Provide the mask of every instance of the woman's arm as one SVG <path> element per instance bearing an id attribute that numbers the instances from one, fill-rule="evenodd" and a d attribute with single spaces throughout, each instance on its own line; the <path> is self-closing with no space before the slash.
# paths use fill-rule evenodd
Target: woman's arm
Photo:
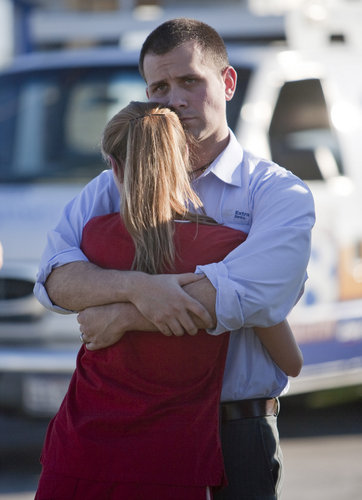
<path id="1" fill-rule="evenodd" d="M 286 320 L 278 324 L 268 328 L 254 327 L 254 331 L 262 343 L 269 353 L 274 362 L 289 376 L 295 377 L 298 376 L 303 365 L 303 356 L 301 350 L 297 344 L 288 322 Z"/>

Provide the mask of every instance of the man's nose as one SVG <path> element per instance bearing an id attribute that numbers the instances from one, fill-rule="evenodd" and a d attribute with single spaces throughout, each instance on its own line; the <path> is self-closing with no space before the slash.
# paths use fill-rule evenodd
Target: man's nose
<path id="1" fill-rule="evenodd" d="M 175 88 L 171 88 L 168 94 L 168 100 L 167 105 L 176 109 L 187 106 L 187 101 L 182 90 L 183 89 Z"/>

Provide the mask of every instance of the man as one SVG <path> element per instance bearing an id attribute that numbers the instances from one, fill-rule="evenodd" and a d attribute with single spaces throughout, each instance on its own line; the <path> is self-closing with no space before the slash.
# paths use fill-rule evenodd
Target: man
<path id="1" fill-rule="evenodd" d="M 254 325 L 271 326 L 283 320 L 301 295 L 310 251 L 310 234 L 314 221 L 314 209 L 311 193 L 303 183 L 289 172 L 270 162 L 256 158 L 243 150 L 228 127 L 226 119 L 226 102 L 232 99 L 236 85 L 236 72 L 229 64 L 225 47 L 219 35 L 210 27 L 196 20 L 177 19 L 165 23 L 154 30 L 145 41 L 140 56 L 140 71 L 146 81 L 148 98 L 174 108 L 178 113 L 184 125 L 196 139 L 193 154 L 194 187 L 203 201 L 206 213 L 219 222 L 249 233 L 247 240 L 221 262 L 198 267 L 197 272 L 205 276 L 196 282 L 188 275 L 154 275 L 151 287 L 146 287 L 140 274 L 100 269 L 87 261 L 79 248 L 83 226 L 92 216 L 119 211 L 119 198 L 110 172 L 105 172 L 91 182 L 79 196 L 68 205 L 58 227 L 50 235 L 35 289 L 38 299 L 49 307 L 59 306 L 74 311 L 82 311 L 77 318 L 88 349 L 98 349 L 115 343 L 124 331 L 131 330 L 136 318 L 142 315 L 153 323 L 164 335 L 193 333 L 201 326 L 210 328 L 208 333 L 216 335 L 231 330 L 231 335 L 221 397 L 222 439 L 229 488 L 214 494 L 214 499 L 276 499 L 280 488 L 281 462 L 276 417 L 278 412 L 276 398 L 287 388 L 287 377 L 271 362 L 265 363 L 260 355 L 262 347 L 250 328 Z M 124 301 L 124 288 L 130 279 L 135 291 L 131 303 Z"/>

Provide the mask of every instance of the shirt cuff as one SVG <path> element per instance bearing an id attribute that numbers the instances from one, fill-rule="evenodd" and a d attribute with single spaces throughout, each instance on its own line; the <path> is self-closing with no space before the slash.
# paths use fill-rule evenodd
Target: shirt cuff
<path id="1" fill-rule="evenodd" d="M 201 266 L 196 266 L 195 274 L 204 274 L 209 280 L 216 290 L 216 301 L 215 306 L 217 321 L 215 329 L 208 329 L 207 332 L 212 335 L 217 335 L 229 331 L 237 330 L 244 325 L 244 316 L 241 305 L 242 299 L 245 295 L 245 291 L 243 287 L 229 279 L 227 268 L 223 262 L 219 262 Z"/>

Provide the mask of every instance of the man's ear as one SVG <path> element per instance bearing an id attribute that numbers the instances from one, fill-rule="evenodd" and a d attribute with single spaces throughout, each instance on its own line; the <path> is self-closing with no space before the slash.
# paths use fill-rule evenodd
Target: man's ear
<path id="1" fill-rule="evenodd" d="M 120 181 L 118 182 L 123 182 L 124 175 L 124 171 L 121 164 L 119 166 L 117 162 L 110 154 L 108 158 L 110 163 L 111 164 L 114 177 Z"/>
<path id="2" fill-rule="evenodd" d="M 231 100 L 235 92 L 237 81 L 237 74 L 235 70 L 232 66 L 228 66 L 223 72 L 222 76 L 223 76 L 224 83 L 225 87 L 225 97 L 227 101 Z"/>
<path id="3" fill-rule="evenodd" d="M 118 166 L 116 161 L 110 154 L 108 157 L 108 160 L 112 167 L 113 173 L 114 175 L 118 175 Z"/>

